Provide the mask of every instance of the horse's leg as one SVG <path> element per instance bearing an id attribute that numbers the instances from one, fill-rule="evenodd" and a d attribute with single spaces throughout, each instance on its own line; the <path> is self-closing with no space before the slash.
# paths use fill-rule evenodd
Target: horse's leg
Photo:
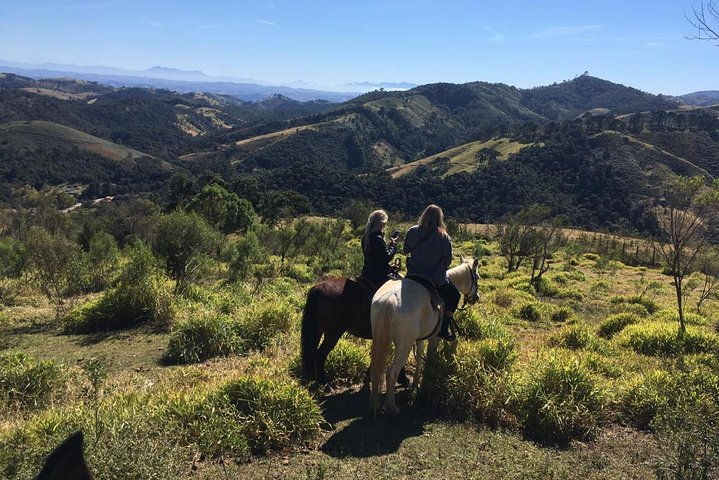
<path id="1" fill-rule="evenodd" d="M 411 386 L 415 389 L 419 387 L 423 375 L 423 371 L 425 360 L 425 340 L 417 340 L 415 344 L 416 345 L 415 356 L 415 361 L 416 367 L 413 381 Z"/>
<path id="2" fill-rule="evenodd" d="M 370 371 L 371 389 L 370 408 L 375 417 L 380 408 L 382 380 L 392 339 L 391 338 L 391 312 L 382 304 L 372 308 L 372 329 L 373 337 L 372 341 Z"/>
<path id="3" fill-rule="evenodd" d="M 334 348 L 345 331 L 341 330 L 340 331 L 326 332 L 320 345 L 316 353 L 315 363 L 316 367 L 316 376 L 319 383 L 323 384 L 326 382 L 325 365 L 327 357 L 333 348 Z"/>
<path id="4" fill-rule="evenodd" d="M 400 412 L 397 406 L 396 407 L 394 392 L 397 379 L 400 371 L 406 363 L 412 346 L 413 341 L 402 338 L 395 342 L 395 353 L 393 363 L 387 370 L 387 392 L 385 402 L 385 411 L 391 415 L 396 415 Z"/>

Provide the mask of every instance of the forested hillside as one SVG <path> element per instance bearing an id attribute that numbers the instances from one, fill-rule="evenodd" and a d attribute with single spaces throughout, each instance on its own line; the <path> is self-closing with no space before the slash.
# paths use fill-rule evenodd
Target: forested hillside
<path id="1" fill-rule="evenodd" d="M 534 203 L 543 203 L 578 227 L 650 232 L 653 228 L 645 212 L 662 197 L 663 185 L 675 175 L 719 176 L 719 112 L 713 108 L 682 108 L 668 99 L 586 75 L 558 84 L 526 90 L 482 82 L 426 85 L 402 92 L 373 91 L 341 105 L 317 102 L 300 103 L 278 96 L 253 104 L 225 96 L 175 93 L 162 90 L 138 89 L 105 90 L 97 84 L 38 81 L 6 75 L 0 83 L 0 124 L 5 125 L 1 146 L 4 201 L 12 201 L 11 187 L 29 183 L 39 188 L 44 184 L 78 183 L 88 187 L 84 195 L 154 191 L 176 202 L 200 189 L 209 179 L 218 179 L 253 204 L 267 218 L 283 213 L 336 213 L 354 202 L 379 205 L 411 218 L 428 202 L 440 203 L 454 218 L 489 223 Z M 40 120 L 96 137 L 94 148 L 62 135 L 38 141 L 31 149 L 14 122 Z M 96 153 L 109 150 L 139 152 L 157 160 L 129 165 Z M 76 97 L 95 90 L 83 98 L 58 98 L 45 92 L 53 89 Z"/>

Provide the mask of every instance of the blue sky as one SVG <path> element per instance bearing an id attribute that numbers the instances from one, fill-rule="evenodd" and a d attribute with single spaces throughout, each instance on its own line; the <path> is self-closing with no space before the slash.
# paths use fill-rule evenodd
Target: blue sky
<path id="1" fill-rule="evenodd" d="M 459 83 L 479 80 L 528 87 L 568 80 L 583 72 L 654 93 L 680 94 L 698 90 L 719 89 L 719 49 L 709 42 L 685 40 L 684 36 L 693 32 L 683 14 L 692 12 L 690 0 L 592 0 L 502 1 L 400 0 L 379 1 L 359 0 L 155 1 L 119 0 L 0 0 L 0 59 L 19 62 L 40 63 L 48 62 L 144 69 L 156 65 L 275 82 L 307 81 L 331 86 L 353 81 L 407 81 L 420 84 L 442 81 Z"/>

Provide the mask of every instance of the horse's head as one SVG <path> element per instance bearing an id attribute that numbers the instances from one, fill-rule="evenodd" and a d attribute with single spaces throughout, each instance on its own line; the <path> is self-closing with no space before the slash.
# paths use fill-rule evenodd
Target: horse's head
<path id="1" fill-rule="evenodd" d="M 471 258 L 462 258 L 463 262 L 467 267 L 467 271 L 469 288 L 464 294 L 466 299 L 466 303 L 471 304 L 475 304 L 479 300 L 478 281 L 479 277 L 477 269 L 480 260 L 476 259 L 472 260 Z"/>

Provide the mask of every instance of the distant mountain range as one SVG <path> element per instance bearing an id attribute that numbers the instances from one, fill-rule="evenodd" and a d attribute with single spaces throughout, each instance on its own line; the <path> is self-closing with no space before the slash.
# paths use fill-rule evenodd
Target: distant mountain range
<path id="1" fill-rule="evenodd" d="M 355 82 L 337 86 L 326 86 L 299 81 L 288 84 L 273 84 L 255 79 L 208 75 L 198 70 L 183 70 L 159 66 L 154 66 L 145 70 L 129 70 L 120 68 L 94 65 L 82 66 L 55 63 L 33 64 L 13 62 L 0 60 L 0 72 L 13 73 L 37 79 L 46 78 L 67 77 L 97 82 L 116 87 L 164 88 L 180 92 L 201 92 L 235 96 L 245 101 L 256 101 L 278 94 L 298 101 L 321 100 L 340 102 L 348 100 L 366 92 L 379 89 L 390 90 L 405 90 L 417 86 L 408 82 L 388 83 Z"/>
<path id="2" fill-rule="evenodd" d="M 713 90 L 715 91 L 703 91 L 695 92 L 677 97 L 679 99 L 683 102 L 690 105 L 701 106 L 708 106 L 715 105 L 719 104 L 719 91 Z"/>

